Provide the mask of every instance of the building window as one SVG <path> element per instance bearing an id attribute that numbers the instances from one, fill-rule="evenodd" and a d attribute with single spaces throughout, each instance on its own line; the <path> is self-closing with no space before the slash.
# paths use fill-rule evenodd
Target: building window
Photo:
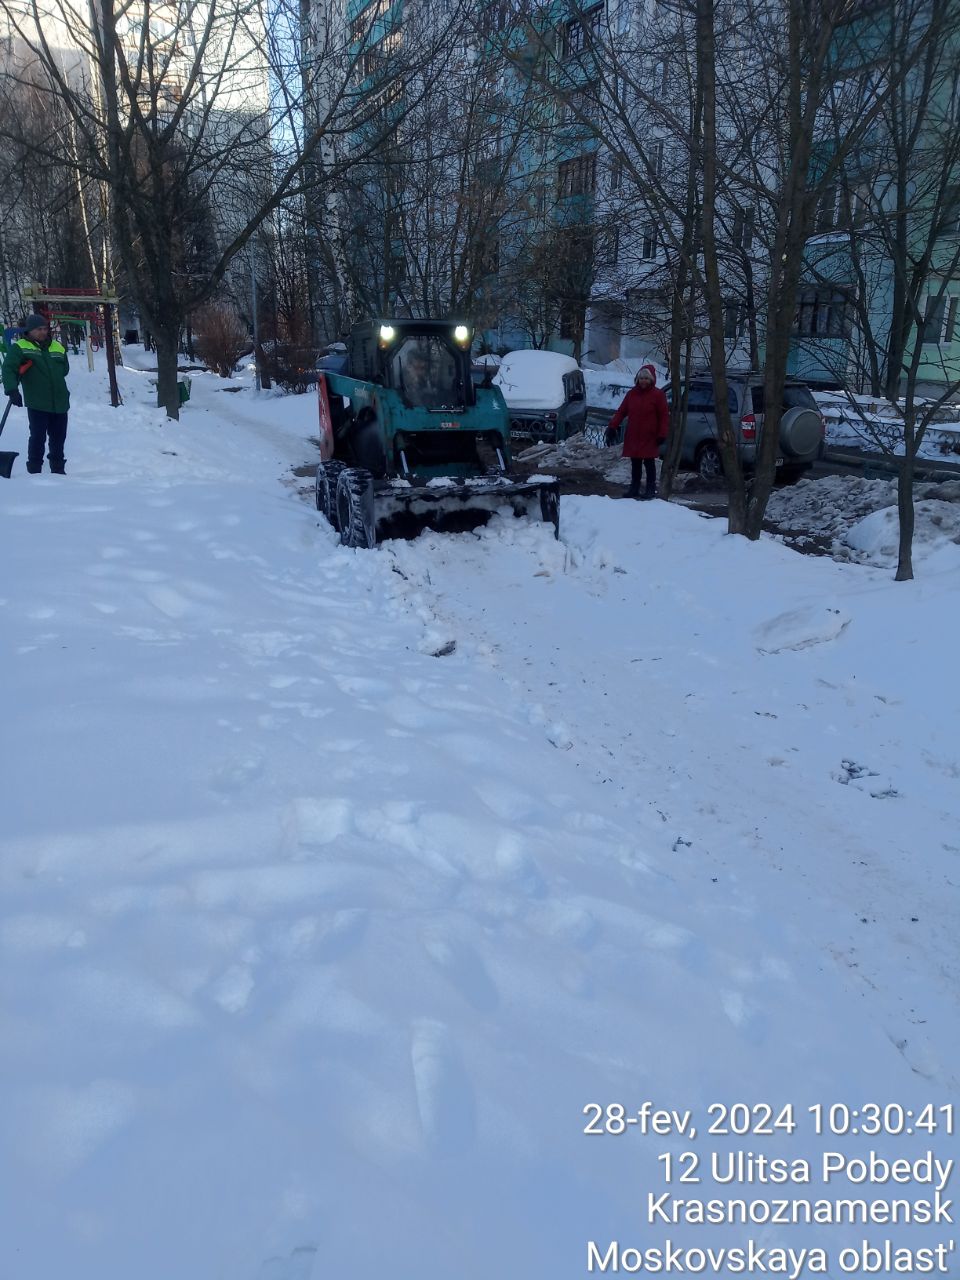
<path id="1" fill-rule="evenodd" d="M 366 5 L 350 22 L 349 35 L 351 44 L 357 44 L 368 38 L 374 23 L 385 16 L 391 7 L 393 0 L 372 0 L 372 3 Z"/>
<path id="2" fill-rule="evenodd" d="M 735 209 L 733 228 L 733 240 L 734 246 L 747 252 L 752 249 L 754 236 L 755 222 L 755 208 L 751 206 L 742 206 Z"/>
<path id="3" fill-rule="evenodd" d="M 481 245 L 479 266 L 481 276 L 489 276 L 498 275 L 500 268 L 500 244 L 499 239 L 495 239 Z"/>
<path id="4" fill-rule="evenodd" d="M 620 226 L 609 227 L 602 235 L 601 248 L 603 265 L 610 267 L 618 264 L 620 251 Z"/>
<path id="5" fill-rule="evenodd" d="M 566 58 L 582 53 L 599 35 L 602 24 L 604 5 L 602 2 L 583 11 L 582 15 L 564 22 L 561 27 L 561 57 Z"/>
<path id="6" fill-rule="evenodd" d="M 644 227 L 641 248 L 641 258 L 644 260 L 651 260 L 656 258 L 657 254 L 657 242 L 656 225 L 652 222 L 648 222 Z"/>
<path id="7" fill-rule="evenodd" d="M 838 189 L 836 184 L 831 184 L 824 189 L 819 203 L 815 225 L 817 232 L 828 232 L 837 228 L 840 222 L 838 215 Z"/>
<path id="8" fill-rule="evenodd" d="M 564 122 L 588 127 L 595 122 L 597 103 L 598 84 L 592 83 L 570 91 L 566 101 L 562 104 L 562 115 Z"/>
<path id="9" fill-rule="evenodd" d="M 944 324 L 947 300 L 946 295 L 934 296 L 927 297 L 921 328 L 921 342 L 926 345 L 938 345 L 943 341 Z"/>
<path id="10" fill-rule="evenodd" d="M 560 339 L 576 341 L 582 339 L 585 319 L 585 305 L 581 302 L 568 302 L 563 305 L 560 315 L 559 333 Z"/>
<path id="11" fill-rule="evenodd" d="M 619 191 L 622 185 L 623 173 L 623 165 L 621 159 L 613 159 L 610 165 L 610 180 L 609 185 L 611 191 Z"/>
<path id="12" fill-rule="evenodd" d="M 559 166 L 558 173 L 560 198 L 591 194 L 595 191 L 596 175 L 596 155 L 590 154 L 562 162 Z"/>
<path id="13" fill-rule="evenodd" d="M 845 293 L 836 289 L 811 287 L 802 290 L 800 294 L 795 332 L 801 336 L 825 338 L 849 338 L 851 327 L 850 301 Z"/>
<path id="14" fill-rule="evenodd" d="M 661 176 L 663 169 L 664 143 L 663 140 L 656 140 L 644 153 L 646 161 L 649 167 L 649 171 L 655 176 Z"/>
<path id="15" fill-rule="evenodd" d="M 947 316 L 946 330 L 944 338 L 945 343 L 952 343 L 955 337 L 958 306 L 960 299 L 958 296 L 954 296 L 949 299 L 949 304 Z"/>
<path id="16" fill-rule="evenodd" d="M 944 235 L 955 235 L 960 233 L 960 185 L 950 185 L 945 190 L 942 208 L 940 233 Z"/>
<path id="17" fill-rule="evenodd" d="M 734 341 L 743 335 L 745 324 L 745 316 L 746 308 L 742 302 L 727 302 L 724 308 L 724 338 Z"/>

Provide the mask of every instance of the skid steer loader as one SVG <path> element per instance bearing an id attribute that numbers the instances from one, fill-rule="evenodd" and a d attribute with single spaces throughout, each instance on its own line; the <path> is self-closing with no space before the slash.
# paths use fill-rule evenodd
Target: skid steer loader
<path id="1" fill-rule="evenodd" d="M 382 538 L 415 536 L 424 529 L 463 531 L 485 523 L 492 513 L 505 510 L 551 522 L 559 535 L 558 486 L 555 480 L 519 482 L 510 478 L 509 414 L 499 389 L 472 384 L 469 330 L 465 325 L 440 320 L 372 320 L 354 325 L 345 350 L 318 361 L 320 460 L 316 474 L 316 507 L 339 532 L 343 545 L 372 548 Z"/>

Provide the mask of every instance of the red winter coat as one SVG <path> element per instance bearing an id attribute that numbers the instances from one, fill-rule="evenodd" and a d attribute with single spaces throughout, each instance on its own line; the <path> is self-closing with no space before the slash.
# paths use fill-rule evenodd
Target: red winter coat
<path id="1" fill-rule="evenodd" d="M 628 423 L 624 439 L 622 456 L 634 458 L 657 458 L 660 444 L 667 439 L 669 424 L 669 407 L 664 392 L 654 385 L 644 390 L 636 386 L 628 392 L 619 408 L 610 420 L 608 430 L 617 429 L 626 416 Z"/>

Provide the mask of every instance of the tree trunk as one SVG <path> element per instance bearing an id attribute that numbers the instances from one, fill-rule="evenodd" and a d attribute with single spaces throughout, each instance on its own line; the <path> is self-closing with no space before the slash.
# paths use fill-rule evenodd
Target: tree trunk
<path id="1" fill-rule="evenodd" d="M 681 452 L 685 415 L 683 411 L 685 407 L 681 402 L 681 376 L 680 369 L 685 331 L 685 306 L 684 291 L 681 281 L 685 269 L 681 261 L 673 299 L 669 362 L 671 393 L 671 419 L 667 448 L 661 468 L 659 484 L 661 499 L 668 500 L 672 494 Z M 689 339 L 686 348 L 689 353 Z"/>
<path id="2" fill-rule="evenodd" d="M 703 102 L 703 126 L 700 156 L 703 172 L 701 215 L 701 240 L 704 263 L 704 285 L 708 316 L 708 327 L 717 439 L 723 465 L 728 495 L 728 533 L 745 533 L 747 514 L 747 495 L 729 408 L 723 312 L 723 293 L 716 239 L 716 216 L 718 179 L 715 11 L 713 0 L 696 0 L 697 61 L 697 86 Z"/>
<path id="3" fill-rule="evenodd" d="M 680 461 L 686 424 L 687 397 L 681 398 L 681 382 L 688 387 L 692 361 L 692 344 L 696 309 L 697 289 L 696 272 L 693 265 L 696 260 L 698 209 L 698 173 L 692 164 L 689 168 L 685 198 L 685 215 L 673 297 L 669 365 L 672 395 L 672 411 L 669 437 L 660 477 L 660 491 L 662 499 L 669 499 L 672 494 Z M 703 99 L 699 79 L 694 96 L 691 124 L 691 136 L 700 138 L 703 128 Z M 685 361 L 681 376 L 681 357 Z"/>
<path id="4" fill-rule="evenodd" d="M 260 381 L 262 390 L 268 390 L 272 389 L 272 382 L 269 370 L 269 363 L 266 358 L 261 344 L 257 344 L 254 354 L 254 357 L 259 367 L 260 375 Z"/>
<path id="5" fill-rule="evenodd" d="M 915 445 L 912 428 L 905 431 L 906 441 L 906 448 L 898 469 L 898 507 L 899 531 L 898 564 L 895 581 L 911 581 L 914 576 L 912 560 L 912 552 L 915 522 L 915 513 L 913 491 L 915 464 Z"/>
<path id="6" fill-rule="evenodd" d="M 168 418 L 179 420 L 178 355 L 178 346 L 179 332 L 178 327 L 157 324 L 153 334 L 158 363 L 157 396 L 158 407 L 165 409 Z"/>

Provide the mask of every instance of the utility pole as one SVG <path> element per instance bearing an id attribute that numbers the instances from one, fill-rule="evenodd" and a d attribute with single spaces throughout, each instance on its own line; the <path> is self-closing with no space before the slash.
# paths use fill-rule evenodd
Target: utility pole
<path id="1" fill-rule="evenodd" d="M 252 317 L 255 373 L 255 387 L 258 393 L 261 389 L 261 381 L 259 359 L 259 339 L 258 306 L 256 271 L 254 248 L 254 243 L 251 239 L 251 249 L 250 253 L 251 273 Z"/>

